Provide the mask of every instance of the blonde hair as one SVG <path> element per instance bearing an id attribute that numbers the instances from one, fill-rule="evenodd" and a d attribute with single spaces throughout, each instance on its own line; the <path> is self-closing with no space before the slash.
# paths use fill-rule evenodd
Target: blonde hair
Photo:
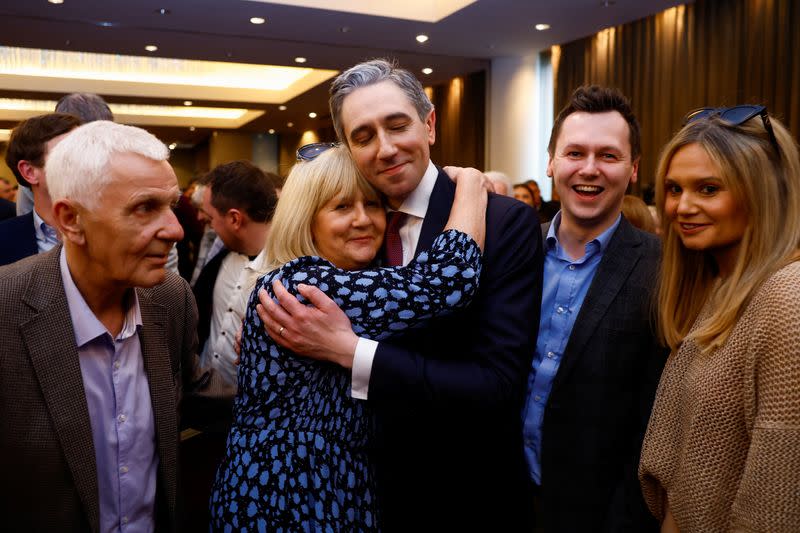
<path id="1" fill-rule="evenodd" d="M 796 258 L 800 240 L 800 160 L 797 145 L 785 127 L 777 119 L 771 119 L 778 147 L 771 142 L 760 117 L 756 116 L 744 124 L 732 126 L 714 117 L 689 123 L 663 148 L 659 161 L 656 180 L 656 197 L 661 216 L 663 251 L 658 295 L 661 336 L 673 351 L 686 339 L 703 306 L 710 299 L 710 315 L 690 336 L 705 354 L 723 345 L 755 292 L 770 275 Z M 678 150 L 690 144 L 696 144 L 705 150 L 726 186 L 732 193 L 747 220 L 747 226 L 741 241 L 735 265 L 730 274 L 717 285 L 715 281 L 719 273 L 716 263 L 708 251 L 695 251 L 685 248 L 669 220 L 664 214 L 665 180 L 671 160 Z"/>
<path id="2" fill-rule="evenodd" d="M 346 199 L 352 199 L 360 190 L 368 200 L 380 200 L 379 194 L 359 172 L 345 147 L 340 145 L 325 151 L 311 161 L 297 162 L 289 173 L 279 199 L 272 222 L 269 238 L 265 247 L 269 270 L 275 269 L 286 263 L 299 257 L 319 255 L 314 240 L 311 229 L 314 218 L 323 206 L 333 198 L 342 195 Z"/>
<path id="3" fill-rule="evenodd" d="M 622 208 L 622 212 L 626 219 L 635 227 L 641 230 L 651 233 L 655 233 L 655 229 L 656 225 L 653 216 L 644 201 L 640 198 L 636 196 L 627 194 L 623 197 Z"/>

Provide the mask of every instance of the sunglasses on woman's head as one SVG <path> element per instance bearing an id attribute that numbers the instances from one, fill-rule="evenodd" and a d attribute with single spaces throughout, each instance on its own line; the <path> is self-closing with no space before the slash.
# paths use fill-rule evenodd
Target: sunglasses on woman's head
<path id="1" fill-rule="evenodd" d="M 684 118 L 683 126 L 698 120 L 715 117 L 727 124 L 733 126 L 738 126 L 757 116 L 761 117 L 764 127 L 767 132 L 771 142 L 776 149 L 776 153 L 780 156 L 780 151 L 774 131 L 769 118 L 768 112 L 766 107 L 761 105 L 741 105 L 727 108 L 716 108 L 706 107 L 695 110 L 687 114 Z"/>
<path id="2" fill-rule="evenodd" d="M 299 148 L 296 153 L 297 161 L 312 161 L 320 154 L 331 148 L 338 146 L 339 143 L 325 143 L 320 142 L 314 143 L 307 144 Z"/>

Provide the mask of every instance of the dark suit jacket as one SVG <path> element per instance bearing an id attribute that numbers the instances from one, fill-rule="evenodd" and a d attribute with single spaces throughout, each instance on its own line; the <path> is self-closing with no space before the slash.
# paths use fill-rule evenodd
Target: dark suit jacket
<path id="1" fill-rule="evenodd" d="M 0 223 L 0 265 L 4 265 L 9 264 L 38 253 L 38 249 L 36 241 L 33 212 L 5 220 Z"/>
<path id="2" fill-rule="evenodd" d="M 3 481 L 0 485 L 0 513 L 3 531 L 99 531 L 99 510 L 96 462 L 88 410 L 72 323 L 60 274 L 59 247 L 0 269 L 0 404 L 0 469 Z M 193 298 L 186 282 L 169 272 L 164 283 L 150 289 L 137 289 L 143 325 L 139 334 L 144 363 L 148 378 L 154 416 L 159 460 L 157 494 L 157 523 L 159 531 L 175 531 L 178 430 L 177 406 L 181 391 L 182 360 L 191 360 L 196 346 L 196 312 Z"/>
<path id="3" fill-rule="evenodd" d="M 542 509 L 546 532 L 637 532 L 657 531 L 657 524 L 645 507 L 637 477 L 640 450 L 657 385 L 667 354 L 655 337 L 653 298 L 658 276 L 661 243 L 655 236 L 636 229 L 623 217 L 606 250 L 578 315 L 557 372 L 545 411 L 542 434 Z"/>
<path id="4" fill-rule="evenodd" d="M 0 221 L 2 221 L 16 217 L 16 205 L 15 203 L 2 198 L 0 198 Z"/>
<path id="5" fill-rule="evenodd" d="M 487 229 L 480 288 L 471 305 L 463 311 L 431 322 L 427 327 L 381 343 L 374 358 L 368 394 L 378 416 L 378 486 L 381 491 L 384 529 L 400 531 L 519 530 L 525 528 L 532 502 L 523 455 L 520 413 L 538 329 L 542 276 L 542 252 L 538 221 L 534 210 L 513 198 L 490 195 L 487 212 Z M 416 252 L 428 249 L 447 221 L 454 196 L 455 184 L 440 170 L 425 218 Z"/>

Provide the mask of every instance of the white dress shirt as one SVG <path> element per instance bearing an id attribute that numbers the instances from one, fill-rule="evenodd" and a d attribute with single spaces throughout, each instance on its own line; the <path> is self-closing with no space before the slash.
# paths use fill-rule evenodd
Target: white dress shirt
<path id="1" fill-rule="evenodd" d="M 403 266 L 407 265 L 414 257 L 431 194 L 437 179 L 438 171 L 434 164 L 429 161 L 428 167 L 419 184 L 404 201 L 397 211 L 404 213 L 408 215 L 404 224 L 400 227 L 399 232 L 403 249 Z M 368 399 L 368 392 L 373 360 L 379 343 L 373 340 L 359 337 L 354 356 L 351 375 L 351 396 L 355 399 Z"/>

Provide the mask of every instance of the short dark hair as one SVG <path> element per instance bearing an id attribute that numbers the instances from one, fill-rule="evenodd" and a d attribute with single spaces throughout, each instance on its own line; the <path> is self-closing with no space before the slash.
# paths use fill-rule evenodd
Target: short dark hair
<path id="1" fill-rule="evenodd" d="M 55 111 L 59 113 L 66 113 L 75 115 L 80 118 L 82 123 L 86 123 L 98 120 L 104 120 L 113 121 L 114 117 L 107 103 L 99 95 L 91 93 L 71 93 L 61 98 L 56 105 Z"/>
<path id="2" fill-rule="evenodd" d="M 577 87 L 569 101 L 559 113 L 554 122 L 548 146 L 548 152 L 551 158 L 554 154 L 557 140 L 564 121 L 571 114 L 576 112 L 599 113 L 616 111 L 620 113 L 629 126 L 629 138 L 632 160 L 636 160 L 640 156 L 641 150 L 641 138 L 639 124 L 631 108 L 629 100 L 618 89 L 593 85 Z"/>
<path id="3" fill-rule="evenodd" d="M 48 141 L 81 125 L 80 119 L 74 115 L 61 113 L 51 113 L 27 119 L 16 126 L 11 133 L 5 159 L 7 165 L 11 169 L 20 185 L 30 188 L 31 186 L 18 170 L 18 162 L 25 160 L 38 167 L 43 167 L 46 145 Z"/>
<path id="4" fill-rule="evenodd" d="M 201 183 L 210 187 L 211 193 L 211 204 L 221 213 L 226 213 L 231 209 L 238 209 L 244 211 L 255 222 L 269 222 L 272 218 L 277 202 L 277 195 L 273 181 L 277 176 L 267 174 L 249 161 L 239 160 L 219 165 L 203 176 Z"/>

